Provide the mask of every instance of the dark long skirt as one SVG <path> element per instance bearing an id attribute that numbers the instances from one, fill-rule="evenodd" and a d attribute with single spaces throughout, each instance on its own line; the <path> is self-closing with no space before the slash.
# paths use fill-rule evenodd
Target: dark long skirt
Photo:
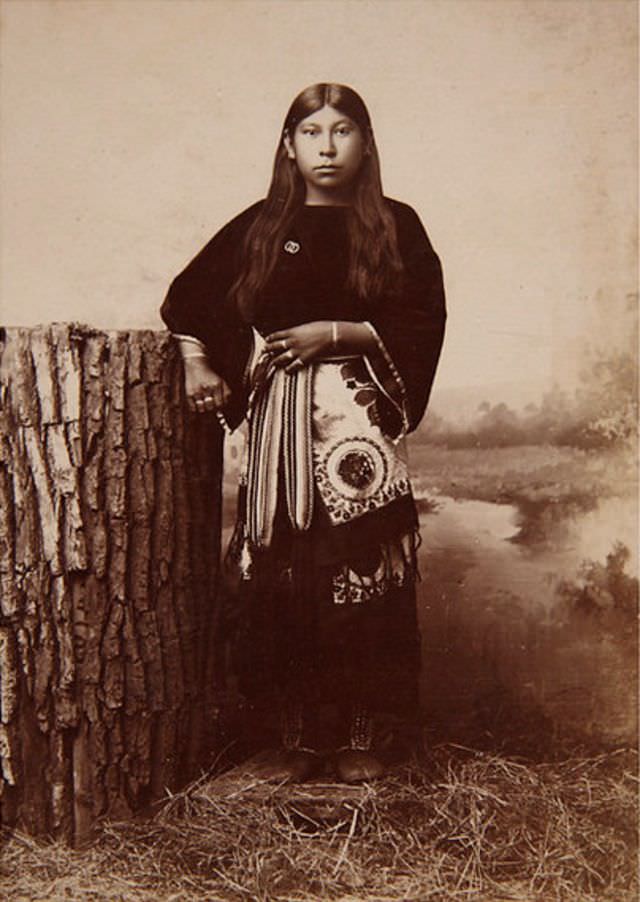
<path id="1" fill-rule="evenodd" d="M 415 510 L 409 498 L 353 525 L 334 527 L 318 498 L 311 527 L 302 533 L 292 530 L 283 503 L 278 505 L 272 546 L 254 556 L 251 578 L 240 581 L 236 601 L 238 631 L 235 666 L 241 690 L 255 716 L 257 731 L 276 740 L 281 727 L 281 711 L 301 709 L 303 716 L 302 744 L 318 748 L 348 745 L 350 719 L 354 710 L 368 710 L 375 718 L 377 744 L 404 748 L 415 732 L 418 716 L 418 683 L 420 664 L 420 645 L 415 596 Z M 412 554 L 406 559 L 401 579 L 391 580 L 385 591 L 354 600 L 334 601 L 334 577 L 348 565 L 352 575 L 365 577 L 380 570 L 381 560 L 395 542 L 398 547 L 403 538 L 411 542 Z"/>

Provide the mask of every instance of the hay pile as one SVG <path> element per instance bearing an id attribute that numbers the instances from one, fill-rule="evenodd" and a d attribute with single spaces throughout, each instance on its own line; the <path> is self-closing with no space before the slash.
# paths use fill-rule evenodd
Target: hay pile
<path id="1" fill-rule="evenodd" d="M 636 754 L 625 751 L 537 764 L 450 745 L 437 747 L 424 761 L 399 768 L 378 784 L 352 789 L 341 787 L 271 787 L 254 780 L 204 780 L 166 802 L 153 818 L 145 822 L 105 824 L 93 846 L 81 852 L 15 835 L 5 838 L 0 875 L 0 897 L 14 900 L 79 900 L 149 902 L 265 900 L 285 902 L 391 900 L 446 902 L 450 900 L 565 900 L 569 902 L 628 902 L 636 899 Z"/>

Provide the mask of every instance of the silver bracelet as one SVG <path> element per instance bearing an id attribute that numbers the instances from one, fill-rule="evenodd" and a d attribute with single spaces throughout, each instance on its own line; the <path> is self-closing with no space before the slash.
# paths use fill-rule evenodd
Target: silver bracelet
<path id="1" fill-rule="evenodd" d="M 332 342 L 333 350 L 337 352 L 338 342 L 338 327 L 336 321 L 332 321 Z"/>

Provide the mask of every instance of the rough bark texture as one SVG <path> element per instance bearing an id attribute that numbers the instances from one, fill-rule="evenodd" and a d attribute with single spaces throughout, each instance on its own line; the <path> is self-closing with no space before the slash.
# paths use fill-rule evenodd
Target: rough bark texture
<path id="1" fill-rule="evenodd" d="M 168 334 L 149 331 L 110 333 L 66 325 L 10 330 L 4 357 L 0 433 L 0 802 L 3 824 L 80 841 L 101 815 L 124 817 L 192 777 L 216 747 L 220 686 L 215 683 L 215 614 L 223 438 L 214 416 L 190 416 L 183 401 L 181 361 Z"/>

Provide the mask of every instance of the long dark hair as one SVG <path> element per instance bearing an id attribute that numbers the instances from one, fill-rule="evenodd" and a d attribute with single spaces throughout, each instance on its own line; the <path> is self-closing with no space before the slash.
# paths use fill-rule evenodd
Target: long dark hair
<path id="1" fill-rule="evenodd" d="M 320 83 L 306 88 L 294 100 L 286 116 L 275 156 L 272 179 L 266 199 L 247 232 L 243 248 L 243 266 L 230 292 L 245 319 L 251 322 L 256 312 L 256 300 L 274 268 L 279 251 L 296 214 L 305 201 L 305 184 L 295 161 L 289 158 L 284 143 L 285 134 L 292 138 L 298 122 L 327 105 L 347 116 L 360 128 L 366 143 L 366 152 L 355 180 L 353 202 L 348 212 L 349 261 L 347 287 L 365 301 L 372 301 L 397 288 L 402 270 L 394 219 L 383 198 L 379 159 L 368 111 L 362 99 L 353 89 L 340 84 Z"/>

